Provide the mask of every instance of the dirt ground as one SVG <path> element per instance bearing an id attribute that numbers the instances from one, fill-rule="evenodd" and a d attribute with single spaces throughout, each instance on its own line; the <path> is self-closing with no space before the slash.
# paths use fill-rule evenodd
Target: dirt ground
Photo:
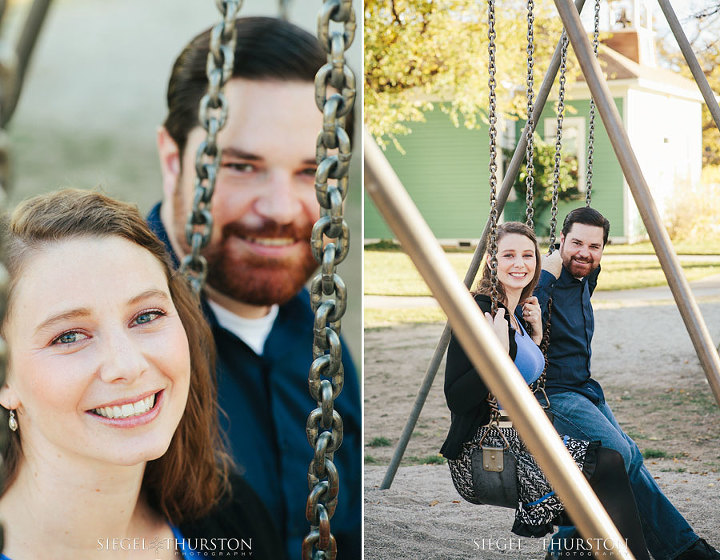
<path id="1" fill-rule="evenodd" d="M 371 330 L 365 332 L 365 520 L 366 558 L 543 558 L 540 540 L 520 539 L 519 549 L 509 546 L 512 511 L 464 503 L 454 491 L 446 465 L 410 466 L 438 462 L 437 454 L 451 421 L 442 394 L 443 364 L 407 448 L 403 462 L 392 489 L 381 491 L 378 487 L 406 420 L 444 324 L 424 324 Z M 648 467 L 673 502 L 699 534 L 720 548 L 720 414 L 677 308 L 672 303 L 641 306 L 625 304 L 621 307 L 605 305 L 595 311 L 596 326 L 593 347 L 593 376 L 602 384 L 608 401 L 621 425 L 646 454 Z M 720 340 L 720 304 L 717 300 L 699 304 L 714 341 Z M 507 545 L 504 550 L 490 550 L 492 537 Z"/>

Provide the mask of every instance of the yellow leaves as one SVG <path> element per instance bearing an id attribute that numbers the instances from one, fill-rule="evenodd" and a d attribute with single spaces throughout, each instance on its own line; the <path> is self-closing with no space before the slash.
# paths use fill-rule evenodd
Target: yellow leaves
<path id="1" fill-rule="evenodd" d="M 389 138 L 411 131 L 407 124 L 423 119 L 419 104 L 435 101 L 448 101 L 452 102 L 451 119 L 459 126 L 475 127 L 478 123 L 478 112 L 486 108 L 488 92 L 487 51 L 488 47 L 486 3 L 481 0 L 371 0 L 365 2 L 365 119 L 370 132 L 377 137 L 387 134 Z M 506 2 L 496 11 L 498 106 L 499 110 L 506 113 L 524 111 L 524 84 L 526 73 L 526 15 L 524 2 Z M 560 34 L 560 25 L 552 0 L 536 0 L 535 58 L 537 81 L 539 85 Z"/>

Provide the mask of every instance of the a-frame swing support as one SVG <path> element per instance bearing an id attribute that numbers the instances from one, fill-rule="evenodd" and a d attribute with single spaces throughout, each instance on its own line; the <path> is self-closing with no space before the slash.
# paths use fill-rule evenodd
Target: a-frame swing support
<path id="1" fill-rule="evenodd" d="M 603 77 L 599 63 L 595 58 L 578 13 L 569 0 L 554 0 L 571 43 L 612 145 L 660 263 L 717 403 L 720 407 L 720 359 L 682 269 L 667 232 L 664 228 L 650 191 L 635 155 L 608 87 Z M 709 106 L 717 106 L 717 102 L 713 98 L 705 100 Z M 666 14 L 673 12 L 668 2 L 664 8 Z M 677 28 L 672 31 L 678 36 Z M 696 59 L 690 51 L 691 58 Z"/>
<path id="2" fill-rule="evenodd" d="M 660 263 L 707 378 L 716 401 L 720 407 L 720 360 L 702 316 L 687 283 L 669 238 L 661 223 L 657 210 L 608 89 L 579 17 L 585 0 L 576 0 L 574 9 L 570 0 L 554 0 L 595 102 L 658 257 Z M 450 340 L 450 323 L 448 322 L 439 340 L 428 367 L 413 407 L 380 487 L 387 490 L 391 485 Z M 720 108 L 668 0 L 658 0 L 661 7 L 719 129 L 720 125 Z M 502 211 L 520 166 L 525 150 L 526 135 L 522 134 L 498 194 L 498 211 Z M 559 67 L 560 49 L 559 43 L 538 94 L 534 119 L 541 113 Z M 468 288 L 473 282 L 486 247 L 489 230 L 488 220 L 464 281 Z M 537 121 L 527 123 L 535 129 Z"/>

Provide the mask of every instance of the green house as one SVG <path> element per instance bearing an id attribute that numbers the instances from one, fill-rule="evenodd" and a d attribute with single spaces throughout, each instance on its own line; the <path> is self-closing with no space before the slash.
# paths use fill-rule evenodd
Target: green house
<path id="1" fill-rule="evenodd" d="M 650 28 L 639 25 L 634 28 L 616 30 L 600 49 L 600 61 L 614 101 L 661 216 L 667 216 L 674 197 L 696 186 L 700 180 L 702 153 L 701 122 L 702 98 L 695 83 L 656 65 Z M 426 123 L 412 123 L 412 134 L 401 138 L 404 155 L 391 146 L 386 150 L 386 156 L 436 236 L 444 245 L 475 245 L 489 216 L 488 128 L 472 130 L 454 127 L 447 115 L 438 109 L 426 114 Z M 633 242 L 644 238 L 646 232 L 599 114 L 595 118 L 595 130 L 592 202 L 611 222 L 611 239 L 616 242 Z M 563 128 L 563 145 L 578 158 L 579 188 L 584 191 L 590 93 L 581 78 L 566 92 L 566 110 Z M 369 198 L 365 195 L 365 241 L 395 238 Z M 553 102 L 549 101 L 540 116 L 535 133 L 554 144 L 556 121 Z M 512 192 L 502 217 L 504 221 L 524 219 L 524 200 L 514 200 Z M 525 123 L 508 123 L 502 136 L 502 145 L 513 149 Z M 571 209 L 585 203 L 581 200 L 559 204 L 559 221 Z M 535 218 L 538 232 L 546 231 L 549 212 Z"/>

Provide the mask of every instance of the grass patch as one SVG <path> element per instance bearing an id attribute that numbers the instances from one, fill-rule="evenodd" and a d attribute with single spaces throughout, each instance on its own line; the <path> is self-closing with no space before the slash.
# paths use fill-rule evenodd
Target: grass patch
<path id="1" fill-rule="evenodd" d="M 677 254 L 694 255 L 720 255 L 720 239 L 716 238 L 709 238 L 700 240 L 682 240 L 672 241 L 673 246 Z M 604 254 L 655 254 L 655 249 L 650 241 L 640 242 L 642 243 L 628 244 L 610 244 L 604 250 Z"/>
<path id="2" fill-rule="evenodd" d="M 668 458 L 668 454 L 665 451 L 656 449 L 649 448 L 643 451 L 643 458 L 647 459 Z"/>
<path id="3" fill-rule="evenodd" d="M 387 447 L 391 446 L 391 441 L 388 439 L 384 437 L 374 437 L 367 445 L 370 447 Z"/>
<path id="4" fill-rule="evenodd" d="M 374 329 L 402 324 L 435 323 L 442 323 L 446 322 L 447 318 L 440 308 L 432 307 L 419 307 L 415 308 L 402 308 L 386 309 L 364 308 L 364 325 L 365 329 Z"/>
<path id="5" fill-rule="evenodd" d="M 370 295 L 413 296 L 428 296 L 432 294 L 407 255 L 400 251 L 382 251 L 366 250 L 364 265 L 365 276 L 364 293 Z M 658 260 L 629 260 L 618 258 L 609 253 L 603 260 L 603 269 L 597 290 L 611 290 L 630 289 L 666 285 L 665 277 Z M 688 281 L 692 281 L 716 274 L 720 274 L 720 255 L 717 262 L 706 262 L 683 259 L 682 267 Z M 458 278 L 463 280 L 472 258 L 472 253 L 453 252 L 446 255 Z"/>
<path id="6" fill-rule="evenodd" d="M 419 457 L 415 456 L 407 457 L 407 462 L 414 465 L 425 464 L 441 465 L 446 463 L 447 461 L 444 457 L 438 454 L 433 455 L 429 455 L 425 457 Z"/>
<path id="7" fill-rule="evenodd" d="M 364 459 L 364 463 L 367 464 L 377 464 L 378 462 L 378 460 L 370 455 L 365 455 Z"/>

